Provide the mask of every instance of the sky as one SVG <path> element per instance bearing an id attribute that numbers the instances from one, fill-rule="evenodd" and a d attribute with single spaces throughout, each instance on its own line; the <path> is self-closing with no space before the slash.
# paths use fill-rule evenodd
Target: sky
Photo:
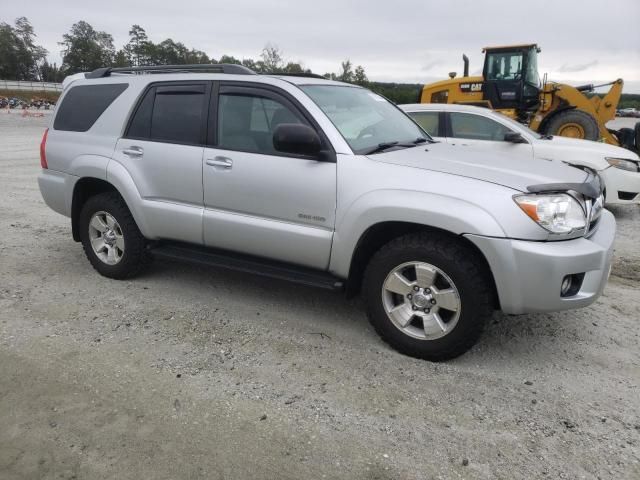
<path id="1" fill-rule="evenodd" d="M 299 61 L 316 73 L 337 72 L 341 61 L 348 58 L 356 65 L 363 65 L 370 80 L 421 83 L 445 79 L 450 71 L 462 72 L 462 54 L 466 53 L 471 60 L 471 74 L 479 74 L 482 67 L 482 47 L 519 43 L 537 43 L 542 49 L 539 59 L 539 74 L 548 73 L 549 79 L 571 84 L 602 83 L 624 78 L 626 93 L 640 93 L 640 0 L 475 0 L 320 0 L 179 0 L 63 0 L 52 4 L 51 0 L 0 0 L 0 20 L 11 24 L 18 16 L 26 16 L 35 28 L 39 44 L 48 49 L 50 61 L 61 62 L 59 41 L 76 21 L 85 20 L 95 28 L 112 34 L 117 49 L 127 42 L 130 26 L 135 23 L 143 27 L 152 41 L 157 42 L 169 38 L 205 52 L 214 59 L 226 54 L 241 58 L 257 58 L 265 44 L 270 43 L 279 47 L 288 61 Z"/>

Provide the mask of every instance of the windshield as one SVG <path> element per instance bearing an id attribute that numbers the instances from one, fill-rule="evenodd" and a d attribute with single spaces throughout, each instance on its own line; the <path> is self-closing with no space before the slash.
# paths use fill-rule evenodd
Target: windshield
<path id="1" fill-rule="evenodd" d="M 300 87 L 319 107 L 330 119 L 356 154 L 362 154 L 373 151 L 379 146 L 393 143 L 403 147 L 412 146 L 418 138 L 431 139 L 428 135 L 400 110 L 384 98 L 364 88 L 332 85 L 307 85 Z"/>
<path id="2" fill-rule="evenodd" d="M 529 52 L 525 80 L 528 83 L 535 86 L 538 86 L 540 82 L 538 71 L 537 60 L 537 48 L 532 48 Z"/>
<path id="3" fill-rule="evenodd" d="M 499 52 L 488 54 L 487 59 L 487 68 L 488 66 L 487 77 L 488 80 L 520 80 L 522 73 L 523 54 L 520 52 Z"/>

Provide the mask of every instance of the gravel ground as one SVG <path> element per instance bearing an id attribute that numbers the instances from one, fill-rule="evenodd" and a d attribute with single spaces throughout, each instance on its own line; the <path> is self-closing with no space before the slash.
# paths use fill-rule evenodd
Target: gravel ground
<path id="1" fill-rule="evenodd" d="M 640 248 L 640 207 L 615 208 L 620 230 L 612 276 L 603 297 L 590 308 L 565 313 L 508 317 L 497 312 L 479 344 L 465 356 L 445 364 L 434 364 L 401 356 L 382 343 L 368 324 L 358 301 L 348 302 L 338 294 L 227 271 L 158 261 L 141 277 L 129 282 L 111 281 L 96 274 L 71 236 L 69 221 L 46 208 L 37 189 L 38 143 L 47 119 L 0 114 L 0 479 L 178 479 L 294 479 L 311 478 L 422 479 L 640 478 Z"/>

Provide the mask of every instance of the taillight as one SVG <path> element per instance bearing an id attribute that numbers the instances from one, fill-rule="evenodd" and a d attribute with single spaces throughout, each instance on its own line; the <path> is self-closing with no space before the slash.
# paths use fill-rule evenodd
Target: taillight
<path id="1" fill-rule="evenodd" d="M 43 169 L 47 169 L 48 167 L 46 156 L 46 144 L 48 133 L 48 127 L 44 132 L 41 142 L 40 147 L 40 154 L 41 166 Z"/>

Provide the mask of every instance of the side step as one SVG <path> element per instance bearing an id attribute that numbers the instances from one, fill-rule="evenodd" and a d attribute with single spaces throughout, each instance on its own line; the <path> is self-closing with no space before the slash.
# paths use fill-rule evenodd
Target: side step
<path id="1" fill-rule="evenodd" d="M 268 260 L 225 251 L 180 244 L 161 243 L 149 250 L 156 257 L 189 262 L 230 269 L 234 270 L 321 288 L 332 290 L 343 290 L 344 284 L 342 280 L 326 272 Z"/>

